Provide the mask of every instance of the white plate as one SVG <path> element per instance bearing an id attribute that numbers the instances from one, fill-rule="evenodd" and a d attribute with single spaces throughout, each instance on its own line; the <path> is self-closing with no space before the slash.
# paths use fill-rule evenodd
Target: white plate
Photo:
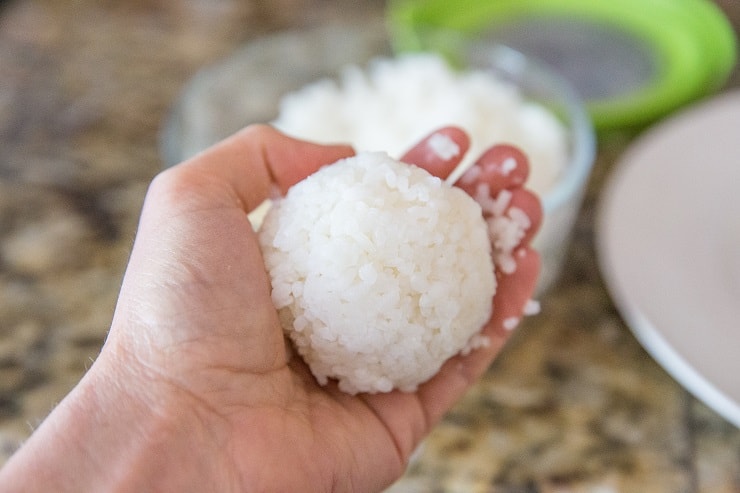
<path id="1" fill-rule="evenodd" d="M 609 290 L 620 312 L 646 350 L 677 380 L 693 394 L 740 428 L 740 92 L 731 92 L 698 105 L 668 120 L 649 131 L 628 150 L 610 178 L 601 200 L 597 229 L 597 241 L 600 265 Z"/>

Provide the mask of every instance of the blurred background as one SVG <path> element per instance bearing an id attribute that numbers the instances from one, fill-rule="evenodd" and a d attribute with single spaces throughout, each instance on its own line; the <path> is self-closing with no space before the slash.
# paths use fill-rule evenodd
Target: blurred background
<path id="1" fill-rule="evenodd" d="M 165 164 L 160 145 L 162 127 L 189 81 L 201 70 L 266 35 L 340 23 L 361 26 L 384 19 L 385 1 L 291 0 L 258 1 L 216 0 L 6 0 L 0 2 L 0 465 L 4 462 L 78 380 L 95 359 L 108 329 L 147 185 Z M 542 299 L 542 314 L 528 319 L 487 375 L 432 433 L 404 478 L 391 489 L 395 492 L 740 492 L 740 430 L 688 393 L 645 351 L 622 320 L 605 287 L 595 258 L 594 223 L 601 187 L 616 162 L 643 128 L 615 128 L 599 133 L 596 160 L 560 277 Z M 740 28 L 740 1 L 716 0 L 737 33 Z M 740 88 L 737 65 L 717 92 Z"/>

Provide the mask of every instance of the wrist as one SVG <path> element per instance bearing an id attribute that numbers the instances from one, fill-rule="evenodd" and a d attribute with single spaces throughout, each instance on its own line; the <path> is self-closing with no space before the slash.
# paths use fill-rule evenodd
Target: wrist
<path id="1" fill-rule="evenodd" d="M 0 483 L 9 486 L 9 491 L 204 491 L 214 489 L 215 483 L 204 485 L 203 481 L 227 478 L 218 463 L 217 433 L 207 433 L 197 414 L 197 407 L 184 396 L 166 388 L 167 384 L 149 376 L 137 365 L 104 351 L 78 385 L 54 410 L 0 473 Z"/>

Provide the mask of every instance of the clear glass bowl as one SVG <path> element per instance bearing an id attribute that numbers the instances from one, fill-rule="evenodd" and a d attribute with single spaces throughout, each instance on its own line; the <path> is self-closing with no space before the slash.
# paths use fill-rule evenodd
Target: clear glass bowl
<path id="1" fill-rule="evenodd" d="M 171 166 L 192 156 L 249 124 L 270 122 L 277 117 L 279 102 L 283 95 L 322 78 L 335 76 L 347 64 L 362 65 L 379 56 L 389 55 L 391 51 L 383 25 L 331 26 L 312 30 L 283 32 L 251 42 L 217 64 L 203 69 L 188 83 L 173 110 L 163 125 L 160 138 L 161 150 L 165 166 Z M 468 66 L 491 71 L 501 78 L 516 83 L 524 98 L 549 108 L 567 129 L 570 156 L 556 183 L 542 198 L 545 216 L 542 228 L 535 241 L 535 246 L 543 257 L 543 268 L 538 286 L 538 295 L 543 294 L 558 277 L 594 159 L 595 141 L 591 122 L 583 105 L 567 82 L 546 67 L 509 48 L 491 43 L 450 43 L 450 56 Z"/>

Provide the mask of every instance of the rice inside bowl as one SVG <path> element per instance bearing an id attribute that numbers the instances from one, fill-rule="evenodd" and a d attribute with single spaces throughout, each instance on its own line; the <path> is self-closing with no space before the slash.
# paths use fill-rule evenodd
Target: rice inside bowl
<path id="1" fill-rule="evenodd" d="M 520 147 L 527 155 L 531 165 L 528 187 L 542 196 L 553 187 L 569 159 L 568 137 L 567 130 L 554 114 L 543 105 L 526 97 L 520 87 L 489 70 L 472 68 L 456 71 L 442 56 L 432 53 L 406 53 L 391 58 L 377 57 L 366 65 L 346 65 L 337 78 L 324 78 L 286 94 L 280 100 L 278 117 L 271 123 L 279 130 L 295 137 L 321 143 L 347 142 L 359 151 L 383 151 L 397 159 L 419 140 L 440 127 L 454 125 L 465 129 L 471 140 L 471 149 L 451 177 L 454 182 L 484 150 L 495 144 L 506 143 Z"/>
<path id="2" fill-rule="evenodd" d="M 382 153 L 367 152 L 325 167 L 291 188 L 285 197 L 276 201 L 267 214 L 258 234 L 272 285 L 272 296 L 284 329 L 320 384 L 326 384 L 330 377 L 338 380 L 340 390 L 350 393 L 367 392 L 412 391 L 435 374 L 447 359 L 477 343 L 481 327 L 490 318 L 496 285 L 488 230 L 478 203 L 460 189 L 452 187 L 418 167 L 401 163 Z"/>

